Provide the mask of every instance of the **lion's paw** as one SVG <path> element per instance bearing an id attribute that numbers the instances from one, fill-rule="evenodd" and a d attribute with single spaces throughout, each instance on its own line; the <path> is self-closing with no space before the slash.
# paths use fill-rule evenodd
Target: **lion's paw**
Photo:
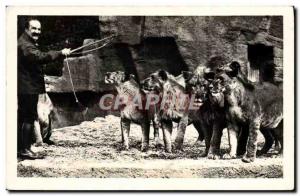
<path id="1" fill-rule="evenodd" d="M 196 146 L 200 146 L 204 143 L 200 140 L 198 140 L 192 145 L 198 147 Z"/>
<path id="2" fill-rule="evenodd" d="M 223 159 L 235 159 L 236 157 L 236 155 L 228 153 L 227 153 L 223 155 Z"/>
<path id="3" fill-rule="evenodd" d="M 124 145 L 122 146 L 123 150 L 124 150 L 128 151 L 129 149 L 129 145 Z"/>
<path id="4" fill-rule="evenodd" d="M 199 157 L 206 157 L 207 156 L 207 152 L 206 151 L 202 151 L 204 152 L 200 153 Z"/>
<path id="5" fill-rule="evenodd" d="M 159 138 L 155 138 L 155 147 L 158 148 L 158 149 L 163 147 L 164 145 Z"/>
<path id="6" fill-rule="evenodd" d="M 210 152 L 207 156 L 208 160 L 209 159 L 217 160 L 220 159 L 220 155 L 211 153 Z"/>
<path id="7" fill-rule="evenodd" d="M 147 152 L 149 148 L 148 145 L 145 145 L 141 147 L 141 151 L 143 152 Z"/>
<path id="8" fill-rule="evenodd" d="M 270 157 L 275 158 L 283 158 L 283 154 L 279 153 L 281 154 L 276 154 Z"/>
<path id="9" fill-rule="evenodd" d="M 242 161 L 246 163 L 250 163 L 254 161 L 256 159 L 254 157 L 250 157 L 244 156 L 242 159 Z"/>

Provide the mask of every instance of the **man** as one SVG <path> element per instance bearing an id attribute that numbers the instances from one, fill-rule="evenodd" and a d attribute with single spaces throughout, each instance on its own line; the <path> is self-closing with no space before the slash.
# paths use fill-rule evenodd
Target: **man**
<path id="1" fill-rule="evenodd" d="M 70 49 L 64 49 L 60 51 L 53 51 L 43 52 L 39 49 L 38 40 L 40 36 L 41 32 L 41 23 L 36 19 L 29 19 L 25 28 L 25 31 L 18 40 L 18 157 L 24 159 L 32 159 L 43 158 L 32 151 L 31 147 L 34 130 L 34 122 L 37 118 L 37 106 L 39 94 L 45 93 L 45 86 L 43 70 L 43 64 L 53 61 L 60 58 L 63 59 L 64 56 L 70 55 Z"/>

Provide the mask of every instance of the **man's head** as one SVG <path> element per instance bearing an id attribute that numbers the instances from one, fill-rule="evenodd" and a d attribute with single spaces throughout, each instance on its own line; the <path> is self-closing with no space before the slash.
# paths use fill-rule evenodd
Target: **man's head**
<path id="1" fill-rule="evenodd" d="M 29 20 L 28 21 L 28 22 L 26 26 L 25 31 L 29 36 L 30 37 L 35 41 L 37 41 L 38 40 L 41 33 L 41 23 L 36 19 L 31 19 Z"/>

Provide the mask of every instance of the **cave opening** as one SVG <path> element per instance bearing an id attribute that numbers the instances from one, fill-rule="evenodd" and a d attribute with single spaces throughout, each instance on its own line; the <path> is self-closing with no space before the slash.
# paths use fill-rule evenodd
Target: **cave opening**
<path id="1" fill-rule="evenodd" d="M 176 41 L 174 37 L 145 37 L 139 47 L 139 58 L 137 62 L 144 70 L 142 74 L 141 78 L 145 78 L 151 73 L 159 69 L 163 69 L 176 76 L 181 74 L 182 71 L 187 71 L 188 67 L 185 62 L 179 51 Z"/>
<path id="2" fill-rule="evenodd" d="M 274 57 L 273 46 L 267 46 L 263 44 L 256 44 L 254 45 L 248 45 L 248 59 L 250 64 L 250 68 L 248 71 L 248 75 L 250 80 L 254 82 L 273 81 L 274 77 Z"/>

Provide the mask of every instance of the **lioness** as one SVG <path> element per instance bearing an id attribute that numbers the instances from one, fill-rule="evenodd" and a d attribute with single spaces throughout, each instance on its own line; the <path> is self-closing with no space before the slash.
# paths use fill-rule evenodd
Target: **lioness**
<path id="1" fill-rule="evenodd" d="M 45 143 L 49 145 L 55 144 L 54 143 L 54 142 L 50 140 L 50 139 L 52 132 L 52 118 L 54 117 L 53 106 L 53 105 L 47 93 L 43 94 L 41 94 L 40 93 L 37 107 L 38 119 L 35 120 L 34 125 L 34 141 L 36 146 L 41 146 Z"/>
<path id="2" fill-rule="evenodd" d="M 149 137 L 150 121 L 152 120 L 154 128 L 155 141 L 158 142 L 158 125 L 155 116 L 155 111 L 151 110 L 145 110 L 144 106 L 145 104 L 145 100 L 146 94 L 141 90 L 139 85 L 136 81 L 134 76 L 130 74 L 130 75 L 126 74 L 120 70 L 115 72 L 107 72 L 105 75 L 105 83 L 114 84 L 118 94 L 120 100 L 124 99 L 120 106 L 121 118 L 121 122 L 122 140 L 124 148 L 127 150 L 129 149 L 129 138 L 128 140 L 130 130 L 130 126 L 131 122 L 133 122 L 141 125 L 142 131 L 142 144 L 141 151 L 148 151 L 149 141 Z M 136 98 L 140 98 L 142 103 L 142 107 L 141 107 L 133 101 Z M 158 145 L 158 143 L 155 144 Z"/>
<path id="3" fill-rule="evenodd" d="M 197 110 L 202 104 L 199 98 L 197 97 L 193 100 L 190 99 L 189 94 L 186 93 L 185 88 L 185 81 L 183 75 L 176 77 L 163 70 L 158 70 L 145 79 L 142 84 L 143 88 L 155 94 L 159 95 L 160 98 L 158 115 L 162 126 L 165 149 L 166 152 L 171 152 L 172 150 L 171 134 L 172 134 L 173 122 L 178 122 L 178 133 L 177 138 L 175 141 L 175 149 L 181 149 L 184 135 L 186 128 L 187 124 L 193 123 L 199 134 L 198 140 L 203 140 L 203 134 L 201 130 L 201 126 L 199 122 L 195 121 L 189 117 L 189 106 L 192 105 L 193 106 L 193 110 Z"/>
<path id="4" fill-rule="evenodd" d="M 265 146 L 261 151 L 268 151 L 270 144 L 268 140 L 271 130 L 276 138 L 278 138 L 281 145 L 280 153 L 282 152 L 283 144 L 283 135 L 281 126 L 277 126 L 283 121 L 283 94 L 281 88 L 269 82 L 265 82 L 258 84 L 252 84 L 238 75 L 240 67 L 239 62 L 233 62 L 223 67 L 225 68 L 218 73 L 214 82 L 214 86 L 219 86 L 215 89 L 222 89 L 224 96 L 226 117 L 227 121 L 227 127 L 229 134 L 230 147 L 230 152 L 223 157 L 226 158 L 236 158 L 237 141 L 237 137 L 239 129 L 239 124 L 246 125 L 249 129 L 249 136 L 246 149 L 246 153 L 242 159 L 245 162 L 252 162 L 255 160 L 257 148 L 257 137 L 259 129 L 263 133 L 266 138 L 267 135 Z"/>
<path id="5" fill-rule="evenodd" d="M 207 156 L 211 159 L 216 159 L 220 158 L 220 144 L 223 130 L 226 126 L 224 106 L 224 103 L 220 103 L 216 101 L 216 97 L 211 95 L 209 91 L 210 86 L 215 74 L 211 69 L 200 66 L 195 69 L 195 72 L 185 72 L 186 77 L 186 92 L 194 96 L 201 106 L 198 110 L 189 110 L 189 118 L 193 120 L 193 122 L 199 122 L 199 128 L 204 135 L 206 147 L 204 151 L 200 156 Z M 177 145 L 181 145 L 183 141 L 183 133 L 177 135 L 176 142 L 177 140 Z"/>

